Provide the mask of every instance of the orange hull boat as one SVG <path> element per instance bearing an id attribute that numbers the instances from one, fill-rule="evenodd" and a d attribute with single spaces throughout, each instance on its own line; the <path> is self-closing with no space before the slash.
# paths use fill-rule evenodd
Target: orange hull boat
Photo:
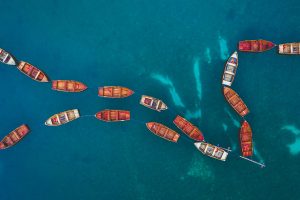
<path id="1" fill-rule="evenodd" d="M 249 110 L 246 105 L 235 91 L 228 87 L 224 87 L 223 90 L 224 95 L 229 104 L 230 104 L 239 115 L 243 117 L 249 113 Z"/>
<path id="2" fill-rule="evenodd" d="M 239 51 L 250 52 L 263 52 L 271 49 L 275 47 L 276 45 L 273 43 L 269 41 L 258 39 L 260 40 L 250 40 L 240 41 L 238 46 L 239 50 Z"/>
<path id="3" fill-rule="evenodd" d="M 117 86 L 106 86 L 102 87 L 99 87 L 98 90 L 98 96 L 102 97 L 111 98 L 124 98 L 130 96 L 134 93 L 133 91 L 125 87 Z"/>
<path id="4" fill-rule="evenodd" d="M 95 117 L 100 120 L 107 122 L 115 122 L 126 121 L 130 120 L 130 111 L 122 110 L 107 110 L 109 109 L 101 111 L 97 113 L 96 113 Z"/>
<path id="5" fill-rule="evenodd" d="M 167 127 L 162 124 L 154 122 L 150 122 L 146 123 L 147 128 L 153 133 L 158 136 L 169 141 L 174 142 L 176 143 L 178 140 L 180 136 L 178 133 Z"/>
<path id="6" fill-rule="evenodd" d="M 196 140 L 197 141 L 204 141 L 204 138 L 202 132 L 195 126 L 184 118 L 178 115 L 177 116 L 173 122 L 179 129 L 192 139 Z"/>
<path id="7" fill-rule="evenodd" d="M 80 82 L 71 80 L 56 80 L 52 81 L 52 89 L 54 90 L 66 92 L 79 92 L 83 91 L 87 89 L 87 86 L 84 84 Z"/>
<path id="8" fill-rule="evenodd" d="M 18 66 L 17 66 L 20 71 L 32 79 L 39 82 L 49 82 L 48 78 L 47 77 L 42 71 L 30 64 L 26 62 L 22 61 L 21 60 Z"/>
<path id="9" fill-rule="evenodd" d="M 254 155 L 253 154 L 253 147 L 252 134 L 252 130 L 248 122 L 246 121 L 247 120 L 243 121 L 240 131 L 240 141 L 242 156 L 246 157 Z"/>
<path id="10" fill-rule="evenodd" d="M 0 149 L 5 149 L 10 147 L 16 144 L 26 136 L 30 131 L 29 127 L 26 125 L 24 124 L 22 125 L 11 132 L 8 135 L 4 137 L 0 143 Z"/>

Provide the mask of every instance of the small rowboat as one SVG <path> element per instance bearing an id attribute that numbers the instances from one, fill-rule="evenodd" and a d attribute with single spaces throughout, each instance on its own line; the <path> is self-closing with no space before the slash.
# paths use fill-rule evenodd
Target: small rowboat
<path id="1" fill-rule="evenodd" d="M 275 47 L 276 45 L 273 43 L 272 42 L 260 39 L 258 40 L 250 40 L 240 41 L 238 47 L 239 51 L 250 52 L 263 52 L 271 49 Z"/>
<path id="2" fill-rule="evenodd" d="M 297 43 L 290 43 L 280 44 L 278 50 L 279 50 L 279 54 L 284 54 L 295 55 L 299 54 L 298 55 L 300 54 L 300 44 L 299 42 Z"/>
<path id="3" fill-rule="evenodd" d="M 53 80 L 52 83 L 52 89 L 54 90 L 66 92 L 79 92 L 83 91 L 87 89 L 87 86 L 84 84 L 80 82 L 72 80 Z"/>
<path id="4" fill-rule="evenodd" d="M 125 87 L 117 86 L 106 86 L 102 87 L 99 87 L 98 90 L 98 96 L 102 97 L 111 98 L 124 98 L 130 96 L 134 93 L 133 91 Z"/>
<path id="5" fill-rule="evenodd" d="M 41 82 L 49 82 L 49 81 L 46 75 L 41 70 L 26 62 L 22 61 L 21 60 L 18 66 L 17 66 L 20 71 L 29 77 L 36 81 Z"/>
<path id="6" fill-rule="evenodd" d="M 208 143 L 202 142 L 196 142 L 198 143 L 194 143 L 195 147 L 201 152 L 205 155 L 209 156 L 216 159 L 223 161 L 226 161 L 227 155 L 228 157 L 228 152 L 227 152 L 223 149 L 214 145 Z"/>
<path id="7" fill-rule="evenodd" d="M 80 117 L 80 115 L 78 109 L 72 109 L 74 110 L 69 110 L 56 114 L 55 114 L 48 119 L 45 123 L 45 125 L 50 126 L 59 126 L 67 123 L 76 119 Z"/>
<path id="8" fill-rule="evenodd" d="M 246 105 L 235 91 L 230 88 L 225 86 L 223 89 L 224 96 L 228 102 L 241 117 L 243 117 L 249 113 L 249 110 Z"/>
<path id="9" fill-rule="evenodd" d="M 251 128 L 249 124 L 246 120 L 244 120 L 241 127 L 240 132 L 240 141 L 242 156 L 246 157 L 254 155 L 253 154 L 253 145 L 252 136 L 252 132 Z"/>
<path id="10" fill-rule="evenodd" d="M 126 121 L 130 120 L 130 111 L 122 110 L 110 110 L 106 109 L 106 110 L 101 111 L 97 113 L 96 113 L 95 117 L 100 120 L 107 122 L 115 122 Z"/>
<path id="11" fill-rule="evenodd" d="M 144 95 L 143 94 L 140 100 L 140 104 L 144 106 L 157 111 L 160 112 L 160 111 L 168 109 L 167 105 L 162 101 L 153 97 L 148 96 Z"/>
<path id="12" fill-rule="evenodd" d="M 16 144 L 26 136 L 30 131 L 29 127 L 27 125 L 23 124 L 11 132 L 1 140 L 0 145 L 0 149 L 5 149 L 10 147 Z"/>
<path id="13" fill-rule="evenodd" d="M 174 142 L 176 143 L 178 140 L 180 136 L 178 133 L 171 129 L 167 127 L 162 124 L 154 122 L 149 122 L 147 123 L 146 124 L 147 128 L 153 133 L 158 136 L 169 141 Z"/>
<path id="14" fill-rule="evenodd" d="M 202 132 L 195 126 L 184 118 L 178 115 L 177 116 L 173 122 L 177 127 L 189 137 L 197 141 L 204 141 L 204 138 Z"/>
<path id="15" fill-rule="evenodd" d="M 235 51 L 230 57 L 227 61 L 224 70 L 222 84 L 227 86 L 231 86 L 234 80 L 236 73 L 236 72 L 238 65 L 238 53 Z"/>
<path id="16" fill-rule="evenodd" d="M 0 48 L 0 61 L 5 64 L 12 65 L 16 65 L 17 63 L 16 59 L 9 53 L 4 50 Z"/>

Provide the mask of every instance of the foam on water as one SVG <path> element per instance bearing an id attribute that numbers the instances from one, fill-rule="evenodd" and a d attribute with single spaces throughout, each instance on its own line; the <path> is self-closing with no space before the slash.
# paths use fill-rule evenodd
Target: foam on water
<path id="1" fill-rule="evenodd" d="M 294 143 L 288 145 L 289 150 L 292 155 L 296 155 L 300 153 L 300 137 L 296 138 L 296 139 Z"/>
<path id="2" fill-rule="evenodd" d="M 186 112 L 185 117 L 187 120 L 193 119 L 197 119 L 201 118 L 202 114 L 201 110 L 199 109 L 194 112 L 192 112 L 189 110 Z"/>
<path id="3" fill-rule="evenodd" d="M 291 144 L 288 144 L 287 146 L 289 149 L 290 154 L 294 155 L 298 155 L 296 154 L 300 153 L 300 130 L 294 125 L 293 125 L 289 124 L 291 125 L 286 125 L 282 126 L 281 130 L 286 130 L 292 133 L 296 137 L 295 141 Z"/>
<path id="4" fill-rule="evenodd" d="M 227 41 L 219 35 L 218 39 L 220 48 L 220 57 L 223 61 L 224 60 L 228 59 L 229 55 L 228 44 L 227 46 Z"/>
<path id="5" fill-rule="evenodd" d="M 257 150 L 255 142 L 253 142 L 253 145 L 254 155 L 258 158 L 259 162 L 264 163 L 264 160 L 261 155 L 259 151 Z"/>
<path id="6" fill-rule="evenodd" d="M 196 154 L 194 154 L 191 162 L 189 166 L 187 171 L 186 176 L 195 178 L 199 178 L 204 181 L 213 181 L 215 177 L 215 176 L 212 170 L 211 171 L 211 167 L 206 164 L 204 159 L 205 159 L 203 154 L 202 156 L 200 152 Z"/>
<path id="7" fill-rule="evenodd" d="M 228 128 L 228 126 L 224 123 L 222 123 L 222 125 L 224 132 L 226 132 Z"/>
<path id="8" fill-rule="evenodd" d="M 285 130 L 289 131 L 295 135 L 296 136 L 300 135 L 300 130 L 294 125 L 286 125 L 282 126 L 281 130 Z"/>
<path id="9" fill-rule="evenodd" d="M 185 107 L 184 103 L 183 103 L 181 98 L 175 88 L 173 83 L 169 78 L 157 73 L 152 73 L 151 75 L 151 79 L 152 78 L 159 81 L 159 82 L 168 87 L 171 97 L 175 105 L 179 107 Z"/>
<path id="10" fill-rule="evenodd" d="M 208 64 L 211 64 L 212 59 L 211 56 L 210 48 L 207 47 L 205 52 L 205 56 Z"/>
<path id="11" fill-rule="evenodd" d="M 201 76 L 200 78 L 201 74 L 200 63 L 200 58 L 195 58 L 193 66 L 193 70 L 196 83 L 197 95 L 198 98 L 201 102 L 202 98 L 202 89 Z"/>
<path id="12" fill-rule="evenodd" d="M 233 124 L 235 126 L 239 128 L 240 128 L 240 122 L 234 118 L 234 117 L 231 113 L 227 108 L 224 108 L 225 112 L 227 113 Z"/>

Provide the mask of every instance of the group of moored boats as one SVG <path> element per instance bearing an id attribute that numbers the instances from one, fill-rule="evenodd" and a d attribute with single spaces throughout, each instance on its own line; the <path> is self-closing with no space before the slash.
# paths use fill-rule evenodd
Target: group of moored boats
<path id="1" fill-rule="evenodd" d="M 0 62 L 1 62 L 8 65 L 15 66 L 21 72 L 33 80 L 37 81 L 38 82 L 50 82 L 50 79 L 43 71 L 29 63 L 24 61 L 18 61 L 13 55 L 2 49 L 0 49 Z M 78 81 L 70 80 L 52 80 L 52 89 L 57 91 L 68 92 L 79 92 L 83 91 L 87 89 L 86 85 Z"/>
<path id="2" fill-rule="evenodd" d="M 300 42 L 288 43 L 281 44 L 277 45 L 272 42 L 266 40 L 260 39 L 258 40 L 250 40 L 240 41 L 238 45 L 238 47 L 239 51 L 244 52 L 255 52 L 253 53 L 263 52 L 271 49 L 275 47 L 276 46 L 278 46 L 278 53 L 281 54 L 295 55 L 300 54 Z"/>
<path id="3" fill-rule="evenodd" d="M 223 91 L 224 97 L 231 106 L 243 119 L 239 133 L 241 153 L 241 157 L 264 167 L 265 165 L 247 158 L 253 155 L 253 145 L 252 130 L 250 124 L 243 118 L 249 113 L 249 109 L 244 102 L 234 90 L 230 88 L 235 78 L 238 66 L 238 53 L 236 50 L 229 58 L 225 65 L 222 79 Z M 230 150 L 205 142 L 203 134 L 198 128 L 186 119 L 179 115 L 172 121 L 176 127 L 187 136 L 195 141 L 194 145 L 203 154 L 222 161 L 226 161 L 228 154 Z M 40 82 L 49 82 L 50 80 L 45 73 L 36 67 L 24 61 L 18 61 L 13 55 L 0 48 L 0 62 L 9 65 L 15 66 L 24 74 L 34 80 Z M 176 143 L 180 137 L 180 134 L 168 127 L 158 122 L 147 122 L 146 127 L 154 134 L 166 140 Z M 244 52 L 263 52 L 271 49 L 277 46 L 271 41 L 261 40 L 247 40 L 239 42 L 238 47 L 239 51 Z M 131 120 L 130 111 L 124 110 L 105 109 L 96 113 L 94 116 L 98 119 L 107 122 L 118 122 Z M 31 131 L 27 125 L 23 124 L 11 132 L 2 139 L 0 143 L 0 149 L 5 149 L 16 144 L 26 136 Z M 80 114 L 78 109 L 72 109 L 55 114 L 46 120 L 45 125 L 50 126 L 59 126 L 80 118 Z M 106 98 L 125 98 L 134 94 L 134 91 L 128 88 L 120 86 L 104 86 L 98 88 L 98 96 Z M 81 92 L 87 89 L 86 85 L 80 82 L 73 80 L 52 80 L 52 90 L 67 92 Z M 160 112 L 168 109 L 167 105 L 162 100 L 146 95 L 142 95 L 140 99 L 140 104 L 150 109 Z M 300 43 L 287 43 L 278 45 L 278 49 L 279 54 L 300 54 Z"/>

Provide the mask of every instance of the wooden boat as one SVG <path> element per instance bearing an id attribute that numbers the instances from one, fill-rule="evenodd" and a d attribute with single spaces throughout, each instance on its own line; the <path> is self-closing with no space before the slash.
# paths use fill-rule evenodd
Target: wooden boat
<path id="1" fill-rule="evenodd" d="M 235 51 L 230 57 L 227 61 L 225 65 L 223 76 L 222 84 L 227 86 L 231 86 L 234 80 L 236 73 L 236 72 L 238 65 L 238 53 Z"/>
<path id="2" fill-rule="evenodd" d="M 17 66 L 20 71 L 29 77 L 36 81 L 43 82 L 49 82 L 48 78 L 47 77 L 44 72 L 43 72 L 37 68 L 30 64 L 26 62 L 22 61 L 21 60 L 18 66 Z"/>
<path id="3" fill-rule="evenodd" d="M 243 117 L 249 113 L 249 110 L 246 105 L 235 91 L 228 87 L 224 86 L 223 91 L 225 97 L 228 102 L 234 109 L 239 115 Z"/>
<path id="4" fill-rule="evenodd" d="M 10 147 L 16 144 L 26 136 L 30 131 L 29 127 L 27 125 L 23 124 L 11 132 L 1 140 L 0 145 L 0 149 L 5 149 Z"/>
<path id="5" fill-rule="evenodd" d="M 0 48 L 0 61 L 5 64 L 12 65 L 16 65 L 17 63 L 16 59 L 9 53 L 4 50 Z"/>
<path id="6" fill-rule="evenodd" d="M 45 125 L 50 126 L 59 126 L 74 120 L 80 117 L 80 115 L 78 109 L 72 109 L 74 110 L 69 110 L 56 114 L 55 114 L 48 119 L 45 123 Z"/>
<path id="7" fill-rule="evenodd" d="M 290 43 L 280 44 L 278 50 L 279 50 L 279 54 L 284 54 L 295 55 L 300 54 L 300 42 L 296 43 Z"/>
<path id="8" fill-rule="evenodd" d="M 195 126 L 184 118 L 178 115 L 177 116 L 173 122 L 177 127 L 189 137 L 197 141 L 204 141 L 204 138 L 202 132 Z"/>
<path id="9" fill-rule="evenodd" d="M 252 136 L 252 132 L 251 128 L 249 124 L 246 120 L 244 120 L 241 127 L 240 132 L 240 141 L 242 156 L 246 157 L 254 155 L 253 154 L 253 145 Z"/>
<path id="10" fill-rule="evenodd" d="M 99 87 L 98 90 L 98 96 L 102 97 L 111 98 L 124 98 L 130 96 L 134 93 L 133 91 L 125 87 L 117 86 L 106 86 L 102 87 Z"/>
<path id="11" fill-rule="evenodd" d="M 157 111 L 160 112 L 160 111 L 168 109 L 167 105 L 162 101 L 153 97 L 148 96 L 144 95 L 143 94 L 140 100 L 140 104 L 144 106 Z"/>
<path id="12" fill-rule="evenodd" d="M 260 39 L 258 40 L 250 40 L 240 41 L 238 47 L 239 51 L 250 52 L 263 52 L 271 49 L 275 47 L 276 45 L 273 43 L 272 42 Z"/>
<path id="13" fill-rule="evenodd" d="M 202 142 L 196 142 L 198 143 L 194 143 L 195 147 L 201 152 L 205 155 L 209 156 L 216 159 L 223 161 L 226 161 L 227 155 L 228 157 L 228 152 L 227 152 L 223 149 L 214 145 L 208 143 Z"/>
<path id="14" fill-rule="evenodd" d="M 177 142 L 180 136 L 178 133 L 171 129 L 167 127 L 162 124 L 154 122 L 150 122 L 146 123 L 147 128 L 153 133 L 158 136 L 169 141 L 173 142 Z"/>
<path id="15" fill-rule="evenodd" d="M 80 82 L 72 80 L 53 80 L 52 83 L 52 89 L 54 90 L 66 92 L 79 92 L 83 91 L 87 89 L 87 86 L 84 84 Z"/>
<path id="16" fill-rule="evenodd" d="M 107 122 L 113 122 L 126 121 L 130 120 L 130 111 L 122 110 L 110 110 L 106 109 L 106 110 L 101 111 L 97 113 L 96 113 L 95 117 L 100 120 Z"/>

